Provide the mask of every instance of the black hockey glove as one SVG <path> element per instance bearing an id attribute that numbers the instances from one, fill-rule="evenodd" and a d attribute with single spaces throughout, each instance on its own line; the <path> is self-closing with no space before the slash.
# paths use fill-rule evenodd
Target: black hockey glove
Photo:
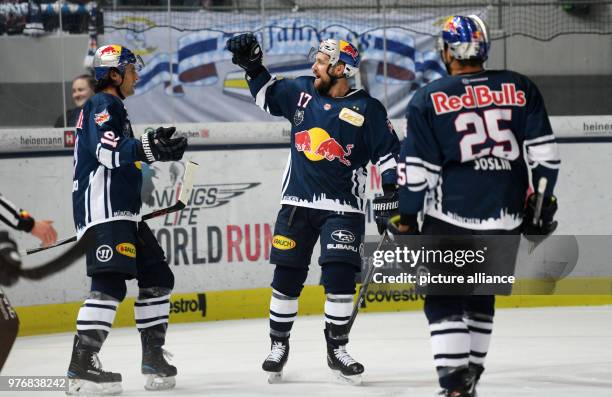
<path id="1" fill-rule="evenodd" d="M 255 36 L 251 33 L 243 33 L 235 36 L 227 40 L 226 49 L 233 53 L 232 62 L 244 69 L 249 77 L 254 78 L 264 69 L 262 62 L 262 58 L 263 56 L 261 48 Z"/>
<path id="2" fill-rule="evenodd" d="M 527 200 L 522 226 L 522 232 L 529 241 L 538 241 L 553 233 L 557 227 L 557 222 L 553 220 L 555 214 L 558 209 L 556 196 L 545 197 L 543 201 L 539 220 L 534 226 L 534 220 L 537 202 L 537 194 L 531 194 Z"/>
<path id="3" fill-rule="evenodd" d="M 163 128 L 165 127 L 160 127 L 156 130 L 143 134 L 141 138 L 142 148 L 142 156 L 144 161 L 150 164 L 155 161 L 176 161 L 181 159 L 187 147 L 187 138 L 183 137 L 177 138 L 171 138 L 175 131 L 175 127 Z"/>
<path id="4" fill-rule="evenodd" d="M 16 243 L 8 236 L 8 232 L 4 231 L 0 231 L 0 285 L 10 286 L 16 283 L 19 278 L 21 267 L 21 259 L 17 249 Z"/>
<path id="5" fill-rule="evenodd" d="M 404 214 L 400 215 L 395 215 L 390 218 L 387 227 L 388 232 L 392 235 L 418 235 L 420 234 L 416 215 L 411 215 Z M 404 230 L 406 225 L 409 229 Z"/>
<path id="6" fill-rule="evenodd" d="M 375 219 L 379 234 L 383 234 L 387 227 L 389 221 L 392 216 L 398 214 L 399 208 L 399 194 L 397 190 L 385 189 L 385 193 L 381 196 L 374 198 L 372 205 Z"/>

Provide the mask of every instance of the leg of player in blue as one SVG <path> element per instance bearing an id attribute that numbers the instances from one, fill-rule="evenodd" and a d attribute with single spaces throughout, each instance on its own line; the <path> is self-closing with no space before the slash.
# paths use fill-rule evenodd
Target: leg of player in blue
<path id="1" fill-rule="evenodd" d="M 424 308 L 429 324 L 433 355 L 441 387 L 440 396 L 451 397 L 475 397 L 477 384 L 484 369 L 485 359 L 489 348 L 493 326 L 495 297 L 491 295 L 426 295 Z M 476 231 L 455 226 L 427 216 L 423 225 L 423 233 L 433 235 L 517 235 L 517 230 L 498 230 Z M 518 249 L 518 236 L 515 244 L 509 244 L 506 239 L 500 243 L 505 249 L 500 252 L 494 241 L 489 240 L 489 254 L 487 259 L 490 266 L 515 257 Z M 498 258 L 497 251 L 504 257 Z"/>
<path id="2" fill-rule="evenodd" d="M 352 309 L 353 296 L 355 292 L 355 275 L 360 265 L 359 247 L 363 230 L 363 216 L 359 214 L 341 215 L 334 212 L 289 206 L 283 206 L 277 219 L 273 241 L 273 247 L 270 260 L 276 266 L 272 283 L 273 290 L 270 305 L 270 325 L 271 351 L 261 367 L 269 374 L 269 383 L 276 383 L 282 379 L 282 372 L 289 355 L 289 342 L 290 332 L 298 311 L 298 300 L 308 273 L 308 268 L 317 237 L 321 236 L 322 253 L 319 262 L 322 267 L 322 280 L 326 293 L 324 334 L 327 346 L 327 361 L 329 366 L 339 378 L 353 384 L 359 384 L 363 366 L 354 360 L 346 350 L 348 339 L 348 323 Z M 334 233 L 339 234 L 335 240 L 331 239 Z"/>
<path id="3" fill-rule="evenodd" d="M 92 226 L 87 233 L 94 233 L 96 243 L 87 254 L 87 274 L 92 278 L 90 294 L 79 311 L 77 319 L 77 335 L 75 335 L 71 360 L 68 371 L 69 385 L 68 395 L 115 395 L 122 392 L 121 384 L 122 378 L 120 374 L 102 370 L 98 354 L 111 329 L 119 303 L 126 297 L 126 279 L 138 278 L 140 290 L 135 306 L 136 323 L 141 335 L 143 347 L 143 359 L 142 372 L 147 375 L 145 388 L 151 390 L 173 388 L 176 369 L 165 361 L 162 347 L 164 343 L 169 311 L 169 295 L 174 283 L 174 279 L 161 249 L 146 225 L 128 221 L 115 221 Z"/>
<path id="4" fill-rule="evenodd" d="M 168 265 L 163 251 L 146 223 L 139 223 L 137 253 L 137 274 L 139 293 L 134 305 L 134 313 L 136 325 L 140 333 L 142 346 L 142 373 L 146 376 L 145 389 L 150 390 L 166 390 L 174 387 L 177 370 L 175 366 L 169 364 L 165 358 L 171 355 L 163 349 L 168 324 L 170 305 L 170 295 L 174 285 L 174 276 Z"/>
<path id="5" fill-rule="evenodd" d="M 353 297 L 355 293 L 355 279 L 356 269 L 351 263 L 333 262 L 327 262 L 322 265 L 322 282 L 325 288 L 326 295 L 325 310 L 325 328 L 324 332 L 327 345 L 327 364 L 338 378 L 352 384 L 357 385 L 361 384 L 361 375 L 364 371 L 364 366 L 351 357 L 346 348 L 349 341 L 349 333 L 348 324 L 353 308 Z"/>
<path id="6" fill-rule="evenodd" d="M 114 395 L 122 392 L 121 384 L 122 378 L 120 374 L 103 370 L 98 354 L 111 329 L 119 303 L 125 298 L 126 292 L 125 280 L 133 277 L 136 273 L 136 263 L 134 258 L 118 251 L 119 247 L 134 247 L 136 236 L 136 223 L 127 221 L 115 221 L 92 226 L 86 233 L 93 233 L 95 244 L 86 253 L 87 274 L 91 279 L 90 293 L 78 313 L 76 326 L 77 332 L 74 339 L 72 356 L 67 374 L 69 381 L 68 395 L 87 395 L 91 394 Z"/>

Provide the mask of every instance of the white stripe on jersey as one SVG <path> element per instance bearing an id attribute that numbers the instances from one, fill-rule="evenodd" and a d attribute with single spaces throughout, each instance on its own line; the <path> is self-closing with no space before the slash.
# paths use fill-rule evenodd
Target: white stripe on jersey
<path id="1" fill-rule="evenodd" d="M 115 168 L 114 156 L 116 153 L 112 151 L 101 146 L 101 144 L 97 145 L 96 155 L 100 163 L 105 166 L 105 167 L 110 169 Z"/>
<path id="2" fill-rule="evenodd" d="M 105 209 L 106 211 L 105 190 L 105 166 L 99 165 L 90 181 L 89 188 L 89 194 L 90 220 L 95 222 L 95 221 L 106 218 Z"/>
<path id="3" fill-rule="evenodd" d="M 289 154 L 287 162 L 285 169 L 283 173 L 282 184 L 282 188 L 281 197 L 283 197 L 287 188 L 288 187 L 291 173 L 291 152 L 289 152 Z"/>
<path id="4" fill-rule="evenodd" d="M 265 111 L 269 113 L 268 107 L 265 100 L 266 100 L 266 94 L 267 90 L 270 86 L 276 82 L 276 78 L 275 76 L 271 76 L 270 80 L 257 92 L 256 97 L 256 105 L 258 106 Z"/>
<path id="5" fill-rule="evenodd" d="M 381 174 L 390 169 L 394 169 L 397 167 L 397 163 L 395 159 L 392 155 L 393 154 L 389 154 L 390 157 L 388 157 L 378 163 L 379 171 Z"/>
<path id="6" fill-rule="evenodd" d="M 106 203 L 107 217 L 112 217 L 113 215 L 112 207 L 111 202 L 111 181 L 112 171 L 107 169 L 106 168 L 105 173 L 106 193 L 107 193 L 106 197 L 107 197 Z"/>
<path id="7" fill-rule="evenodd" d="M 365 192 L 365 186 L 367 178 L 367 172 L 364 166 L 354 170 L 351 179 L 352 183 L 353 183 L 352 187 L 351 192 L 356 199 L 360 210 L 363 211 L 365 210 L 365 202 L 364 198 Z"/>
<path id="8" fill-rule="evenodd" d="M 524 141 L 524 145 L 528 146 L 542 142 L 555 141 L 555 139 L 554 135 L 550 134 L 550 135 L 543 136 L 536 138 Z"/>
<path id="9" fill-rule="evenodd" d="M 527 146 L 527 157 L 530 164 L 531 165 L 535 163 L 535 165 L 539 164 L 544 166 L 548 168 L 558 169 L 560 164 L 560 156 L 558 148 L 556 142 L 552 141 L 552 142 L 537 144 L 538 145 Z"/>
<path id="10" fill-rule="evenodd" d="M 432 172 L 437 172 L 439 173 L 442 168 L 443 167 L 428 162 L 421 159 L 421 158 L 409 156 L 406 156 L 405 160 L 406 164 L 421 165 L 427 169 Z"/>

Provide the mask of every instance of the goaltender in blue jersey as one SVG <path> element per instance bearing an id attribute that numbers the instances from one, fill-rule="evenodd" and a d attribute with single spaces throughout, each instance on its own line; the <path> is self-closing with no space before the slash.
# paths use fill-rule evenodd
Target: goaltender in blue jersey
<path id="1" fill-rule="evenodd" d="M 273 290 L 270 305 L 270 325 L 271 351 L 262 366 L 272 383 L 282 379 L 282 370 L 288 358 L 290 332 L 297 313 L 298 299 L 307 276 L 314 246 L 320 238 L 322 282 L 327 296 L 325 307 L 325 332 L 328 366 L 341 378 L 351 383 L 359 383 L 364 367 L 346 352 L 356 275 L 361 266 L 361 244 L 365 229 L 365 187 L 368 162 L 376 163 L 382 175 L 383 189 L 388 197 L 396 195 L 396 169 L 399 141 L 382 104 L 364 91 L 350 88 L 348 79 L 356 74 L 359 66 L 359 51 L 351 44 L 342 40 L 329 39 L 321 42 L 313 60 L 312 71 L 315 77 L 301 77 L 293 79 L 275 79 L 263 65 L 261 49 L 254 35 L 249 33 L 236 36 L 228 40 L 227 47 L 233 54 L 233 62 L 245 69 L 250 90 L 258 106 L 272 115 L 284 117 L 291 122 L 291 145 L 288 162 L 282 180 L 281 208 L 276 220 L 270 260 L 276 266 L 272 283 Z"/>

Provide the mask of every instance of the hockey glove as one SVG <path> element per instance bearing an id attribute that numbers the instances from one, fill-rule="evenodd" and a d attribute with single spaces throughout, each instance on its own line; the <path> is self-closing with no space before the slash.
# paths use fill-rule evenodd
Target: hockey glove
<path id="1" fill-rule="evenodd" d="M 538 220 L 534 226 L 534 220 L 537 202 L 537 194 L 531 194 L 527 200 L 522 226 L 522 232 L 528 240 L 533 241 L 541 240 L 554 232 L 557 227 L 557 222 L 553 220 L 555 214 L 558 209 L 556 196 L 545 197 L 543 201 L 539 220 Z"/>
<path id="2" fill-rule="evenodd" d="M 398 213 L 399 205 L 399 194 L 397 190 L 393 189 L 394 190 L 388 190 L 381 196 L 374 198 L 372 205 L 375 219 L 379 234 L 383 234 L 391 217 Z"/>
<path id="3" fill-rule="evenodd" d="M 4 231 L 0 231 L 0 285 L 9 286 L 13 285 L 18 281 L 21 269 L 21 259 L 17 249 L 16 243 L 8 236 L 8 232 Z"/>
<path id="4" fill-rule="evenodd" d="M 387 227 L 388 232 L 392 235 L 418 235 L 420 234 L 416 215 L 411 215 L 404 214 L 400 215 L 395 215 L 390 218 Z"/>
<path id="5" fill-rule="evenodd" d="M 144 157 L 143 160 L 149 164 L 155 161 L 176 161 L 181 159 L 187 147 L 187 138 L 183 137 L 177 138 L 171 138 L 175 131 L 175 127 L 163 128 L 165 127 L 161 127 L 156 130 L 143 134 L 141 138 L 142 148 Z"/>
<path id="6" fill-rule="evenodd" d="M 233 53 L 232 62 L 245 70 L 247 75 L 251 78 L 255 78 L 264 68 L 262 62 L 262 58 L 263 56 L 261 48 L 255 36 L 251 33 L 242 33 L 227 40 L 226 49 Z"/>

